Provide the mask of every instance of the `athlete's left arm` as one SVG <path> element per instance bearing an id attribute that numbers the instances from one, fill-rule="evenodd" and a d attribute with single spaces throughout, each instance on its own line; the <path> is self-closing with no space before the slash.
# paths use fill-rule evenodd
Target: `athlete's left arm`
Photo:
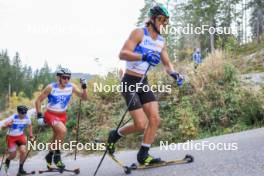
<path id="1" fill-rule="evenodd" d="M 170 75 L 175 72 L 175 71 L 171 62 L 170 61 L 169 56 L 168 54 L 166 45 L 165 45 L 161 52 L 161 60 L 164 66 L 166 72 Z"/>
<path id="2" fill-rule="evenodd" d="M 167 73 L 168 74 L 176 81 L 178 86 L 182 86 L 182 85 L 184 82 L 184 77 L 175 71 L 171 62 L 170 61 L 169 56 L 167 51 L 167 47 L 166 46 L 162 49 L 161 54 L 161 60 L 164 66 Z"/>
<path id="3" fill-rule="evenodd" d="M 87 92 L 86 89 L 82 89 L 82 91 L 80 91 L 80 90 L 74 83 L 73 86 L 73 93 L 74 93 L 83 100 L 87 100 L 88 98 Z"/>

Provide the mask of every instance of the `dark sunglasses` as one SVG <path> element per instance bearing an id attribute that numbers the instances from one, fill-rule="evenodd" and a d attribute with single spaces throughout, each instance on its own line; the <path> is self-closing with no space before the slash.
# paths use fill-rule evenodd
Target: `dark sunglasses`
<path id="1" fill-rule="evenodd" d="M 25 115 L 23 114 L 27 114 L 27 111 L 20 111 L 19 113 Z"/>
<path id="2" fill-rule="evenodd" d="M 157 20 L 161 22 L 161 23 L 166 25 L 169 24 L 169 19 L 163 16 L 157 16 Z"/>
<path id="3" fill-rule="evenodd" d="M 65 79 L 70 80 L 70 77 L 68 76 L 61 76 L 61 79 L 65 80 L 67 80 Z"/>

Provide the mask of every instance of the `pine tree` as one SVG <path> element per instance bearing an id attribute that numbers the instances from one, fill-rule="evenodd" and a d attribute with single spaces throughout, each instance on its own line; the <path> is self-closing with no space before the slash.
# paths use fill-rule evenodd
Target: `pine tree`
<path id="1" fill-rule="evenodd" d="M 138 17 L 137 26 L 142 26 L 147 18 L 148 18 L 148 14 L 149 10 L 156 2 L 155 0 L 145 0 L 145 4 L 144 6 L 140 11 L 140 16 Z"/>
<path id="2" fill-rule="evenodd" d="M 260 43 L 261 36 L 263 35 L 264 31 L 264 4 L 263 0 L 253 0 L 249 3 L 249 7 L 252 8 L 252 12 L 250 20 L 250 25 L 252 30 L 251 30 L 253 35 L 253 39 L 255 39 Z"/>

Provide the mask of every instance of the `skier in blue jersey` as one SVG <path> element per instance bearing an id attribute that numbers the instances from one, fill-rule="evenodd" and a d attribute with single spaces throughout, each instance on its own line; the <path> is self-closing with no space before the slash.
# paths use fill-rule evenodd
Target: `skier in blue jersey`
<path id="1" fill-rule="evenodd" d="M 34 138 L 33 133 L 31 122 L 30 118 L 27 115 L 28 108 L 27 107 L 23 105 L 19 105 L 18 107 L 17 105 L 17 114 L 15 114 L 2 121 L 1 126 L 8 129 L 6 139 L 8 150 L 8 156 L 5 161 L 3 166 L 6 173 L 8 173 L 8 170 L 10 165 L 10 161 L 14 159 L 16 156 L 17 150 L 17 148 L 20 154 L 18 174 L 21 175 L 28 173 L 23 169 L 24 162 L 26 155 L 26 147 L 27 139 L 24 133 L 24 131 L 27 127 L 29 130 L 29 136 L 31 140 Z"/>
<path id="2" fill-rule="evenodd" d="M 71 98 L 73 93 L 75 94 L 83 100 L 87 100 L 87 94 L 86 90 L 87 86 L 87 81 L 83 78 L 80 80 L 81 82 L 82 91 L 80 91 L 78 87 L 74 84 L 70 82 L 71 77 L 71 73 L 69 69 L 65 68 L 59 68 L 56 73 L 57 78 L 57 82 L 52 83 L 47 86 L 42 92 L 37 99 L 35 104 L 39 126 L 40 125 L 48 124 L 53 130 L 53 134 L 52 143 L 62 144 L 66 135 L 67 129 L 65 125 L 67 120 L 67 116 L 66 111 Z M 59 147 L 55 151 L 51 150 L 49 152 L 46 156 L 45 159 L 47 163 L 47 167 L 50 168 L 52 167 L 52 162 L 54 162 L 57 167 L 61 169 L 65 169 L 65 166 L 61 159 L 61 153 Z M 48 97 L 48 103 L 44 115 L 42 114 L 41 109 L 41 103 Z"/>
<path id="3" fill-rule="evenodd" d="M 202 56 L 200 50 L 200 48 L 196 48 L 195 52 L 194 52 L 192 57 L 194 62 L 194 68 L 197 69 L 198 65 L 200 65 L 202 62 Z"/>

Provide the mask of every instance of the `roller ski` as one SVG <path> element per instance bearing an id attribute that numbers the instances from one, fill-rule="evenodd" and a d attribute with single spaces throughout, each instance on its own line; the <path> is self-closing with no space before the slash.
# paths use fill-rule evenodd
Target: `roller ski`
<path id="1" fill-rule="evenodd" d="M 52 167 L 52 166 L 50 167 L 46 170 L 39 170 L 39 174 L 48 173 L 56 172 L 58 173 L 62 173 L 66 172 L 78 174 L 80 173 L 80 169 L 79 168 L 73 169 L 60 168 Z"/>
<path id="2" fill-rule="evenodd" d="M 21 176 L 30 175 L 34 175 L 35 173 L 35 171 L 27 172 L 22 168 L 21 170 L 20 168 L 17 174 L 17 176 Z"/>
<path id="3" fill-rule="evenodd" d="M 60 152 L 55 153 L 53 157 L 53 152 L 49 152 L 46 156 L 45 158 L 47 165 L 47 170 L 41 170 L 40 169 L 39 174 L 45 173 L 56 172 L 61 173 L 65 172 L 69 172 L 73 173 L 78 174 L 80 173 L 80 169 L 79 168 L 73 169 L 66 169 L 66 166 L 65 165 L 61 160 Z M 54 162 L 55 166 L 52 166 L 52 159 Z"/>
<path id="4" fill-rule="evenodd" d="M 124 165 L 124 163 L 116 158 L 113 154 L 108 153 L 109 157 L 122 168 L 123 168 L 125 173 L 128 174 L 132 173 L 131 172 L 131 167 Z"/>
<path id="5" fill-rule="evenodd" d="M 19 171 L 17 174 L 17 176 L 31 175 L 34 175 L 36 172 L 35 171 L 27 172 L 23 170 L 24 171 Z"/>
<path id="6" fill-rule="evenodd" d="M 35 171 L 28 172 L 24 170 L 23 165 L 24 164 L 20 164 L 19 169 L 17 175 L 18 176 L 32 175 L 36 174 L 35 173 Z"/>
<path id="7" fill-rule="evenodd" d="M 122 161 L 118 160 L 114 155 L 110 154 L 108 154 L 112 160 L 116 162 L 119 166 L 123 168 L 123 169 L 126 174 L 130 174 L 133 170 L 139 170 L 155 168 L 160 167 L 168 166 L 172 165 L 185 164 L 193 162 L 194 160 L 193 156 L 189 155 L 187 155 L 182 159 L 176 160 L 164 161 L 159 158 L 153 158 L 152 156 L 148 156 L 147 161 L 143 164 L 138 164 L 134 163 L 129 166 L 125 165 Z M 150 161 L 152 162 L 149 162 Z"/>
<path id="8" fill-rule="evenodd" d="M 166 166 L 182 164 L 185 164 L 193 162 L 194 160 L 193 156 L 189 155 L 187 155 L 182 159 L 178 160 L 174 160 L 166 161 L 161 160 L 158 162 L 151 163 L 139 164 L 134 163 L 130 166 L 131 170 L 138 170 L 154 168 Z"/>

